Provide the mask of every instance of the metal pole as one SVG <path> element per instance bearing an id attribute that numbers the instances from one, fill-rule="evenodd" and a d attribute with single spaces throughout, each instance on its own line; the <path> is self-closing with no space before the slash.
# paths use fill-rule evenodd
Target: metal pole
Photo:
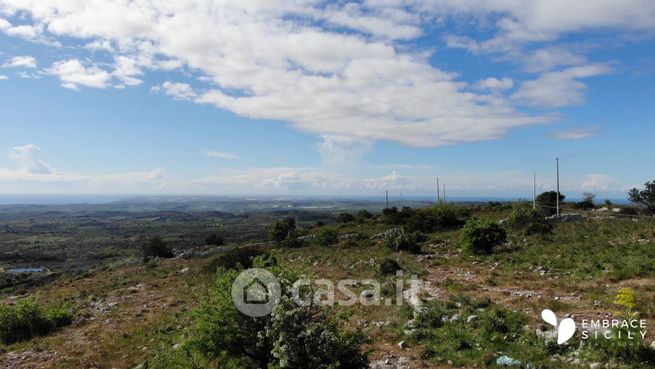
<path id="1" fill-rule="evenodd" d="M 439 177 L 436 177 L 437 191 L 437 203 L 440 203 L 441 201 L 440 194 L 439 181 Z"/>
<path id="2" fill-rule="evenodd" d="M 560 193 L 559 174 L 559 159 L 557 158 L 556 157 L 557 175 L 557 185 L 556 204 L 556 212 L 558 218 L 560 215 Z"/>
<path id="3" fill-rule="evenodd" d="M 443 201 L 445 204 L 446 200 L 446 188 L 444 183 L 443 185 Z"/>
<path id="4" fill-rule="evenodd" d="M 536 172 L 533 172 L 533 210 L 536 210 Z"/>

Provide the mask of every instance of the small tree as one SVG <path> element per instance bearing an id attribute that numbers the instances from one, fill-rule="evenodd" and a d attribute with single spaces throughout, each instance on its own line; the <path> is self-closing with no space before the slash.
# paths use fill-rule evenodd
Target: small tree
<path id="1" fill-rule="evenodd" d="M 269 232 L 269 239 L 276 242 L 279 245 L 288 238 L 294 236 L 296 228 L 296 223 L 294 218 L 288 217 L 278 221 L 273 224 Z"/>
<path id="2" fill-rule="evenodd" d="M 543 235 L 551 233 L 553 226 L 544 218 L 543 213 L 533 209 L 527 203 L 519 203 L 509 216 L 506 223 L 509 228 L 516 231 L 520 231 L 528 235 L 532 235 L 539 234 Z"/>
<path id="3" fill-rule="evenodd" d="M 373 217 L 373 214 L 368 211 L 369 210 L 364 209 L 362 210 L 360 210 L 357 214 L 357 218 L 364 219 L 369 219 Z"/>
<path id="4" fill-rule="evenodd" d="M 647 213 L 651 214 L 655 214 L 655 180 L 645 183 L 643 191 L 636 188 L 631 189 L 628 194 L 630 201 L 641 206 L 645 209 Z"/>
<path id="5" fill-rule="evenodd" d="M 396 232 L 391 233 L 387 238 L 385 242 L 385 246 L 389 249 L 393 251 L 408 251 L 415 254 L 421 252 L 421 243 L 427 240 L 427 236 L 420 232 L 408 232 L 401 228 L 401 229 Z"/>
<path id="6" fill-rule="evenodd" d="M 206 237 L 205 240 L 205 244 L 207 245 L 220 246 L 224 244 L 224 236 L 220 234 L 216 233 L 212 233 L 212 234 Z"/>
<path id="7" fill-rule="evenodd" d="M 556 214 L 557 200 L 557 192 L 553 191 L 548 191 L 542 193 L 536 197 L 536 203 L 539 208 L 543 213 L 548 215 L 552 215 Z M 564 195 L 560 193 L 559 196 L 559 200 L 560 204 L 565 198 Z"/>
<path id="8" fill-rule="evenodd" d="M 488 254 L 492 253 L 494 248 L 507 241 L 507 236 L 505 230 L 496 223 L 491 221 L 484 220 L 470 219 L 464 226 L 460 235 L 461 241 L 465 250 L 470 253 L 477 254 Z"/>
<path id="9" fill-rule="evenodd" d="M 595 209 L 595 206 L 594 202 L 595 194 L 587 192 L 583 193 L 583 200 L 579 202 L 575 203 L 575 208 L 585 210 Z"/>
<path id="10" fill-rule="evenodd" d="M 143 248 L 143 254 L 144 258 L 148 259 L 152 257 L 171 258 L 175 256 L 164 240 L 159 236 L 154 236 L 147 241 Z"/>
<path id="11" fill-rule="evenodd" d="M 347 223 L 351 222 L 355 220 L 355 218 L 352 214 L 348 213 L 340 213 L 337 217 L 337 222 L 342 223 Z"/>
<path id="12" fill-rule="evenodd" d="M 317 233 L 315 237 L 315 240 L 319 246 L 330 246 L 338 242 L 338 234 L 337 230 L 331 227 L 322 227 Z"/>
<path id="13" fill-rule="evenodd" d="M 385 258 L 387 259 L 382 260 L 379 267 L 380 269 L 380 273 L 383 275 L 392 275 L 396 274 L 397 271 L 402 270 L 402 268 L 396 260 L 389 258 Z"/>

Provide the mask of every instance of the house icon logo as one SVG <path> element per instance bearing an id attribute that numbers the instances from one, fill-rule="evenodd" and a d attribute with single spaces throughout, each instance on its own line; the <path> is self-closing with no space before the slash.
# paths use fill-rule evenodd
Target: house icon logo
<path id="1" fill-rule="evenodd" d="M 233 283 L 231 293 L 233 301 L 238 310 L 244 314 L 253 317 L 260 317 L 270 314 L 280 301 L 281 291 L 279 282 L 275 276 L 267 270 L 258 268 L 251 268 L 240 273 Z"/>
<path id="2" fill-rule="evenodd" d="M 244 287 L 243 292 L 243 300 L 248 304 L 267 304 L 270 300 L 267 286 L 263 282 L 258 279 L 253 279 L 249 284 Z"/>

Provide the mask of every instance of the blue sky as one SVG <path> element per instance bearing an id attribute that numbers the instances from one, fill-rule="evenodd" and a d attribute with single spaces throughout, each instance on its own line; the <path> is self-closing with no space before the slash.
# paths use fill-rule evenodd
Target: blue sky
<path id="1" fill-rule="evenodd" d="M 625 190 L 653 179 L 655 70 L 655 5 L 649 1 L 566 2 L 562 1 L 366 1 L 360 2 L 284 1 L 209 2 L 201 0 L 175 5 L 162 1 L 48 1 L 0 0 L 0 193 L 189 194 L 279 194 L 374 195 L 389 190 L 410 195 L 432 195 L 437 174 L 453 196 L 531 196 L 533 171 L 537 172 L 540 191 L 554 188 L 554 157 L 561 159 L 562 192 L 574 198 L 589 190 L 602 197 L 625 197 Z"/>

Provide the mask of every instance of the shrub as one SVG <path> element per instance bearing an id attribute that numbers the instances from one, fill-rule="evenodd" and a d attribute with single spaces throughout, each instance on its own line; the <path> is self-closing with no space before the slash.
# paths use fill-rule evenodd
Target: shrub
<path id="1" fill-rule="evenodd" d="M 156 236 L 149 239 L 146 243 L 143 248 L 143 255 L 145 259 L 149 259 L 153 257 L 170 258 L 174 257 L 173 253 L 164 240 L 160 236 Z"/>
<path id="2" fill-rule="evenodd" d="M 551 233 L 553 226 L 544 216 L 541 212 L 533 209 L 526 204 L 518 204 L 509 216 L 506 223 L 509 228 L 523 232 L 527 235 L 533 235 L 538 234 L 543 235 Z"/>
<path id="3" fill-rule="evenodd" d="M 285 240 L 293 236 L 295 232 L 296 228 L 296 223 L 294 218 L 289 217 L 278 221 L 273 224 L 269 232 L 269 239 L 276 242 L 279 246 Z"/>
<path id="4" fill-rule="evenodd" d="M 220 234 L 216 233 L 212 233 L 212 234 L 206 237 L 205 240 L 205 244 L 207 245 L 220 246 L 224 244 L 224 236 Z"/>
<path id="5" fill-rule="evenodd" d="M 491 221 L 472 219 L 465 224 L 460 234 L 460 236 L 463 247 L 467 252 L 475 254 L 487 254 L 492 253 L 494 248 L 507 241 L 506 231 L 496 223 Z"/>
<path id="6" fill-rule="evenodd" d="M 465 219 L 469 216 L 469 212 L 465 209 L 451 204 L 440 204 L 432 207 L 432 214 L 434 218 L 435 230 L 446 230 L 459 228 L 465 223 Z"/>
<path id="7" fill-rule="evenodd" d="M 266 337 L 272 341 L 272 354 L 276 363 L 282 368 L 296 369 L 313 368 L 340 368 L 347 369 L 368 368 L 368 361 L 366 355 L 362 353 L 360 346 L 365 342 L 363 334 L 342 332 L 331 314 L 326 310 L 320 309 L 314 305 L 306 306 L 299 306 L 286 297 L 274 310 L 270 325 L 266 332 Z"/>
<path id="8" fill-rule="evenodd" d="M 538 207 L 540 211 L 547 215 L 552 215 L 556 214 L 557 199 L 558 195 L 557 195 L 556 191 L 549 191 L 539 194 L 536 198 L 536 202 Z M 560 193 L 559 198 L 560 204 L 565 198 L 565 196 Z"/>
<path id="9" fill-rule="evenodd" d="M 340 213 L 337 217 L 337 222 L 340 223 L 347 223 L 351 222 L 355 220 L 355 218 L 352 214 L 348 213 Z"/>
<path id="10" fill-rule="evenodd" d="M 624 215 L 632 216 L 636 216 L 639 215 L 639 210 L 633 207 L 622 207 L 619 212 L 619 214 Z"/>
<path id="11" fill-rule="evenodd" d="M 628 194 L 629 196 L 629 201 L 644 207 L 647 214 L 655 214 L 655 181 L 649 181 L 644 184 L 644 189 L 640 190 L 636 188 L 631 189 Z"/>
<path id="12" fill-rule="evenodd" d="M 384 223 L 389 224 L 400 224 L 402 219 L 401 215 L 396 207 L 390 207 L 392 208 L 387 208 L 383 209 L 382 214 L 382 218 Z"/>
<path id="13" fill-rule="evenodd" d="M 634 290 L 630 288 L 625 287 L 620 289 L 615 299 L 614 303 L 619 306 L 623 308 L 626 312 L 630 313 L 633 312 L 637 304 L 636 294 Z"/>
<path id="14" fill-rule="evenodd" d="M 304 245 L 304 241 L 300 239 L 301 233 L 297 227 L 295 219 L 290 217 L 278 221 L 273 224 L 269 232 L 269 239 L 275 242 L 280 246 L 290 248 L 296 248 Z"/>
<path id="15" fill-rule="evenodd" d="M 360 348 L 363 341 L 361 334 L 351 334 L 342 330 L 331 314 L 315 305 L 301 306 L 294 303 L 289 296 L 283 295 L 280 303 L 271 314 L 257 318 L 250 317 L 239 312 L 232 301 L 231 292 L 232 285 L 238 274 L 239 270 L 227 270 L 217 276 L 209 291 L 209 295 L 195 311 L 197 324 L 194 336 L 187 347 L 191 353 L 199 352 L 216 363 L 211 367 L 230 368 L 287 368 L 291 369 L 312 368 L 357 369 L 366 367 L 368 363 Z M 268 268 L 280 281 L 282 291 L 289 291 L 292 281 L 297 279 L 298 275 L 291 270 L 278 266 L 273 266 Z M 263 267 L 257 260 L 254 266 Z"/>
<path id="16" fill-rule="evenodd" d="M 584 210 L 590 210 L 595 208 L 594 200 L 595 196 L 595 194 L 587 192 L 583 194 L 583 200 L 574 204 L 574 208 Z"/>
<path id="17" fill-rule="evenodd" d="M 427 236 L 420 232 L 408 232 L 401 228 L 401 229 L 396 232 L 394 232 L 388 236 L 385 242 L 385 246 L 389 249 L 393 251 L 408 251 L 412 253 L 420 253 L 421 249 L 420 243 L 427 240 Z"/>
<path id="18" fill-rule="evenodd" d="M 339 235 L 336 229 L 329 227 L 322 227 L 317 233 L 315 237 L 316 243 L 321 246 L 330 246 L 338 242 Z"/>
<path id="19" fill-rule="evenodd" d="M 361 210 L 360 210 L 357 215 L 357 218 L 365 220 L 367 219 L 371 219 L 373 216 L 374 215 L 367 210 L 365 209 Z"/>
<path id="20" fill-rule="evenodd" d="M 440 204 L 430 208 L 422 209 L 408 213 L 407 218 L 405 223 L 408 230 L 413 231 L 425 232 L 427 233 L 437 231 L 456 229 L 462 226 L 469 214 L 467 209 L 450 204 Z"/>
<path id="21" fill-rule="evenodd" d="M 213 273 L 219 268 L 231 269 L 240 268 L 249 268 L 253 267 L 253 261 L 256 257 L 263 256 L 265 257 L 270 256 L 270 252 L 264 249 L 255 247 L 244 247 L 240 248 L 232 248 L 217 256 L 210 261 L 205 268 L 205 271 Z"/>
<path id="22" fill-rule="evenodd" d="M 434 231 L 436 227 L 435 217 L 429 209 L 420 209 L 413 214 L 406 222 L 406 227 L 409 231 L 416 232 L 424 232 L 428 233 Z"/>
<path id="23" fill-rule="evenodd" d="M 32 337 L 44 335 L 60 327 L 68 325 L 72 322 L 70 313 L 64 308 L 60 308 L 44 309 L 31 298 L 27 298 L 20 301 L 14 305 L 0 304 L 0 342 L 8 345 L 17 342 L 31 339 Z"/>
<path id="24" fill-rule="evenodd" d="M 383 275 L 395 275 L 397 271 L 402 270 L 402 268 L 396 260 L 388 258 L 385 259 L 381 261 L 379 268 L 380 268 L 380 273 Z"/>

